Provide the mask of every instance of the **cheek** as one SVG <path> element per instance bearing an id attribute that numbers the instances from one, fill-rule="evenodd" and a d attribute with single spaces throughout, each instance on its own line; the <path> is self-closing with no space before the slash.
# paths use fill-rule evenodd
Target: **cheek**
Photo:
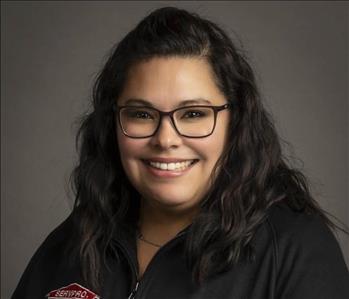
<path id="1" fill-rule="evenodd" d="M 125 139 L 121 137 L 118 143 L 120 154 L 120 158 L 123 160 L 130 160 L 128 161 L 134 160 L 138 160 L 142 157 L 142 153 L 144 153 L 144 146 L 145 148 L 144 142 L 141 141 L 136 139 L 135 140 L 126 137 Z"/>
<path id="2" fill-rule="evenodd" d="M 206 168 L 202 170 L 204 174 L 206 171 L 211 174 L 214 167 L 221 156 L 224 150 L 225 145 L 227 141 L 227 137 L 226 128 L 216 126 L 218 130 L 214 132 L 211 136 L 202 139 L 198 139 L 192 147 L 196 149 L 196 151 L 200 156 L 203 161 L 202 167 Z"/>
<path id="3" fill-rule="evenodd" d="M 118 136 L 118 145 L 120 154 L 120 158 L 123 160 L 127 158 L 131 155 L 132 157 L 132 152 L 136 149 L 130 140 L 127 140 L 124 136 L 120 136 L 119 138 Z"/>
<path id="4" fill-rule="evenodd" d="M 133 173 L 137 172 L 137 164 L 141 155 L 144 146 L 144 142 L 140 140 L 130 138 L 126 136 L 121 133 L 117 135 L 117 139 L 119 150 L 120 158 L 125 172 L 129 175 Z"/>
<path id="5" fill-rule="evenodd" d="M 223 122 L 219 124 L 217 123 L 215 130 L 212 135 L 207 137 L 207 138 L 198 139 L 195 146 L 198 152 L 202 153 L 203 157 L 206 157 L 207 159 L 216 160 L 220 157 L 223 151 L 225 145 L 227 141 L 227 130 L 228 130 L 226 122 Z"/>
<path id="6" fill-rule="evenodd" d="M 224 143 L 224 139 L 219 136 L 213 135 L 206 138 L 194 140 L 193 142 L 187 142 L 187 145 L 197 153 L 198 158 L 202 159 L 206 167 L 213 167 L 213 166 L 219 158 L 223 151 Z"/>
<path id="7" fill-rule="evenodd" d="M 118 147 L 119 147 L 120 156 L 121 160 L 128 159 L 138 152 L 140 148 L 140 144 L 139 140 L 130 138 L 126 136 L 122 133 L 120 128 L 117 125 L 116 131 Z"/>

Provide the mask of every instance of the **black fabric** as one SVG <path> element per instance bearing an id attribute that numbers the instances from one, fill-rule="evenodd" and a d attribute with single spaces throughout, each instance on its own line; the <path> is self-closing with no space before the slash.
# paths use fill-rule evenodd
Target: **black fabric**
<path id="1" fill-rule="evenodd" d="M 258 229 L 253 240 L 256 256 L 255 262 L 241 262 L 230 270 L 214 277 L 199 289 L 191 283 L 191 273 L 186 267 L 184 252 L 184 244 L 187 228 L 161 248 L 153 258 L 140 281 L 134 298 L 143 299 L 269 299 L 349 299 L 349 276 L 340 247 L 333 234 L 319 217 L 293 211 L 284 204 L 277 204 L 270 209 L 267 219 Z M 43 298 L 51 291 L 75 283 L 83 284 L 80 273 L 78 259 L 71 263 L 63 253 L 72 223 L 69 218 L 50 234 L 34 255 L 24 273 L 11 299 Z M 108 262 L 109 269 L 103 269 L 105 280 L 100 296 L 104 299 L 127 299 L 137 282 L 136 275 L 137 268 L 136 241 L 134 235 L 120 233 L 114 237 L 120 260 L 110 255 Z"/>

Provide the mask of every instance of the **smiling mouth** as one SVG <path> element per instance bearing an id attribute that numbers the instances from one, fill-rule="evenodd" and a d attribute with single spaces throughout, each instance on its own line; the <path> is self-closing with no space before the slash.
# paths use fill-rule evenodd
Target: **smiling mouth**
<path id="1" fill-rule="evenodd" d="M 179 162 L 175 162 L 167 163 L 153 161 L 147 160 L 143 160 L 144 163 L 153 168 L 165 171 L 181 171 L 185 170 L 191 166 L 195 164 L 199 161 L 198 159 L 194 159 L 192 160 L 188 160 Z"/>

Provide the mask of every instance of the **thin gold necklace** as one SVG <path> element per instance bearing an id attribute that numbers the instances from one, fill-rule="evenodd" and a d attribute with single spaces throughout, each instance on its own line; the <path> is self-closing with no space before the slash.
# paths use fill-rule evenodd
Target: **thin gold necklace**
<path id="1" fill-rule="evenodd" d="M 159 248 L 163 246 L 158 244 L 157 244 L 150 241 L 146 240 L 140 231 L 138 229 L 138 237 L 140 240 L 145 242 L 149 244 Z"/>

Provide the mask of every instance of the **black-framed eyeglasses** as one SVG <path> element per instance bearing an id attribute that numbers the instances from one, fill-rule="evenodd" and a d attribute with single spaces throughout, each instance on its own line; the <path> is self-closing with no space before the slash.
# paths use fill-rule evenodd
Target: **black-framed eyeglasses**
<path id="1" fill-rule="evenodd" d="M 161 125 L 161 121 L 164 116 L 169 116 L 172 124 L 178 134 L 185 137 L 196 138 L 201 138 L 206 137 L 212 134 L 216 125 L 217 113 L 230 107 L 229 103 L 219 106 L 198 105 L 181 107 L 171 111 L 165 112 L 152 107 L 144 106 L 118 106 L 114 103 L 113 110 L 117 113 L 120 126 L 125 135 L 131 138 L 147 138 L 155 135 Z"/>

